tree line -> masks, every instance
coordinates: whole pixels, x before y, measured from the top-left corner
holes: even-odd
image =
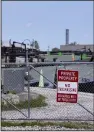
[[[40,50],[40,47],[38,41],[33,39],[33,40],[30,46],[36,48],[38,50]]]

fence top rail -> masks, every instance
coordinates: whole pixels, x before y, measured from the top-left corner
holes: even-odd
[[[39,64],[43,65],[50,64],[48,65],[55,64],[63,64],[61,65],[66,64],[94,64],[94,62],[73,62],[67,61],[69,62],[65,61],[67,62],[44,62],[30,63],[28,61],[28,65],[39,65],[37,64],[41,65]],[[26,65],[26,63],[2,63],[2,65]]]

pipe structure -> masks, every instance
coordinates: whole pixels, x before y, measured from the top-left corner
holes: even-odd
[[[91,51],[92,52],[88,51],[84,52],[86,51],[50,51],[50,55],[58,55],[59,52],[63,53],[63,55],[66,54],[68,55],[69,53],[69,55],[73,53],[76,55],[80,55],[81,53],[85,54],[84,53],[88,55],[92,55],[93,52]],[[47,54],[47,51],[41,51],[33,50],[33,53],[36,54]],[[8,47],[4,47],[2,47],[2,51],[2,53],[1,51],[2,55],[6,52],[4,51],[3,50],[5,48],[6,48],[6,51],[8,51]],[[18,50],[20,50],[20,48],[17,49],[15,46],[15,50],[17,50],[17,53],[18,54],[22,53],[23,54],[25,53],[23,52],[19,52]],[[17,42],[13,41],[13,43],[15,43],[22,44],[22,43]],[[32,51],[30,49],[27,50]],[[24,45],[24,42],[23,44]]]
[[[13,40],[13,44],[17,44],[15,43],[23,45],[25,48],[25,63],[26,61],[26,44],[23,42],[27,40],[30,42],[31,45],[31,41],[29,39],[25,39],[22,43],[14,41]]]
[[[27,47],[26,49],[26,44],[23,43],[26,41],[30,41],[29,42],[31,46],[31,41],[29,39],[25,39],[22,43],[24,45],[25,45],[25,63],[26,61],[26,53]]]
[[[13,44],[17,44],[15,43],[23,45],[25,48],[25,63],[26,61],[26,44],[14,41],[13,40]]]

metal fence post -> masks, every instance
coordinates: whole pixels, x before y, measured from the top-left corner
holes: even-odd
[[[28,119],[30,119],[30,88],[29,75],[29,70],[28,57],[28,50],[26,50],[26,67],[28,74]]]

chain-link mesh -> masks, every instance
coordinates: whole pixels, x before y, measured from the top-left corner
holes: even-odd
[[[74,62],[75,63],[69,62],[64,62],[58,63],[59,62],[55,63],[32,63],[28,65],[28,69],[27,71],[27,66],[24,64],[19,65],[21,66],[10,64],[8,64],[6,68],[2,68],[2,83],[3,87],[2,92],[2,119],[24,119],[28,118],[34,120],[32,119],[38,120],[36,119],[53,120],[92,120],[94,119],[93,104],[94,84],[93,75],[93,63],[87,63],[89,62],[84,63],[80,63]],[[57,83],[56,72],[58,69],[75,70],[79,72],[79,76],[78,95],[78,101],[76,104],[68,103],[64,103],[62,102],[60,103],[56,101],[57,89]]]
[[[24,80],[25,76],[26,67],[20,67],[20,65],[12,64],[4,64],[6,65],[2,65],[2,71],[1,82],[2,86],[1,88],[2,92],[1,96],[2,95],[1,105],[2,113],[2,119],[8,119],[8,116],[11,115],[11,110],[15,116],[15,118],[27,118],[28,116],[28,111],[26,112],[23,111],[25,110],[23,109],[28,108],[28,92],[24,92],[25,78]],[[17,112],[20,114],[15,114],[15,112]],[[8,111],[10,114],[7,114]]]

